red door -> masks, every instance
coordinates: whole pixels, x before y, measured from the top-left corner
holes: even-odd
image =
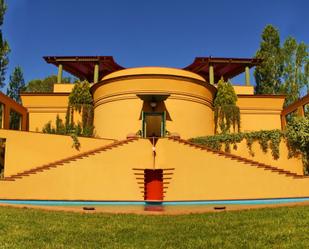
[[[145,194],[144,199],[147,200],[163,200],[163,170],[161,169],[145,169],[144,172],[144,186]]]

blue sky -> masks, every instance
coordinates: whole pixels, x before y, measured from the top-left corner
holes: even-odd
[[[252,57],[255,53],[259,46],[261,33],[266,24],[272,24],[279,28],[282,41],[289,35],[293,36],[299,41],[303,41],[309,44],[309,20],[308,15],[309,1],[303,0],[261,0],[255,1],[245,0],[223,0],[219,1],[197,0],[157,0],[153,1],[129,0],[7,0],[8,8],[5,18],[3,32],[11,47],[10,63],[7,75],[7,79],[15,66],[20,65],[23,69],[26,81],[57,73],[56,67],[45,63],[41,56],[48,55],[113,55],[117,63],[125,67],[148,66],[158,66],[183,67],[191,63],[196,56],[233,57]]]

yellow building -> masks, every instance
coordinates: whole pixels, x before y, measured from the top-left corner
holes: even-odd
[[[260,150],[258,144],[253,144],[254,156],[247,151],[245,143],[240,143],[237,150],[232,150],[231,153],[219,152],[190,144],[187,139],[194,137],[214,134],[214,119],[213,102],[217,91],[216,84],[221,77],[227,80],[244,72],[246,85],[234,85],[241,116],[241,131],[251,131],[281,129],[281,116],[285,96],[254,95],[254,90],[250,83],[250,74],[249,69],[260,62],[256,59],[200,57],[195,59],[192,64],[182,69],[159,67],[124,68],[114,62],[113,58],[108,56],[60,57],[49,56],[44,58],[47,62],[58,66],[58,82],[51,93],[21,93],[22,105],[27,110],[29,131],[0,130],[0,138],[5,142],[4,177],[0,182],[0,199],[63,200],[137,201],[144,200],[184,201],[304,197],[309,196],[309,180],[303,174],[301,158],[287,158],[288,152],[283,140],[280,145],[280,159],[274,160],[270,152],[265,153]],[[57,115],[64,120],[67,111],[68,97],[74,85],[62,83],[62,72],[64,70],[79,78],[90,82],[94,105],[94,116],[95,138],[79,138],[81,146],[79,150],[72,148],[71,136],[54,135],[41,133],[43,126],[48,122],[54,122]]]

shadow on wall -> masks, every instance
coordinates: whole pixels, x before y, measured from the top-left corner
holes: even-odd
[[[165,112],[166,114],[166,120],[171,121],[172,121],[172,119],[168,111],[164,102],[165,101],[155,102],[157,106],[153,107],[151,105],[152,102],[148,101],[143,101],[143,105],[141,111],[140,110],[139,120],[142,120],[142,113],[145,112],[156,112],[160,113]]]

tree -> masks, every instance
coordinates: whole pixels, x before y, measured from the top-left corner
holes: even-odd
[[[57,81],[57,77],[56,75],[52,75],[42,79],[36,79],[29,81],[26,87],[26,91],[29,92],[52,92],[53,90],[53,86]]]
[[[20,95],[20,91],[21,92],[25,90],[25,83],[22,70],[20,66],[17,66],[14,70],[11,76],[10,75],[10,80],[9,85],[7,91],[7,95],[16,101],[16,102],[21,103]]]
[[[53,87],[56,82],[57,84],[57,77],[56,75],[52,75],[42,79],[36,79],[29,81],[26,87],[26,91],[29,92],[53,92]],[[62,80],[63,83],[71,83],[71,81],[76,82],[77,80],[76,78],[66,77],[65,76]]]
[[[291,120],[287,127],[286,135],[291,155],[296,154],[300,154],[302,155],[302,159],[303,161],[305,174],[309,174],[309,119],[305,117],[296,117]]]
[[[308,76],[309,78],[309,69],[308,51],[307,53],[308,46],[302,42],[298,44],[294,37],[288,37],[285,41],[282,48],[283,68],[283,74],[282,76],[283,82],[281,86],[280,92],[287,95],[285,105],[286,106],[294,102],[300,98],[307,88],[307,93],[308,91],[309,81]]]
[[[74,134],[77,136],[81,136],[92,137],[94,129],[93,122],[93,101],[92,96],[90,92],[90,85],[87,81],[83,81],[75,84],[73,89],[69,96],[69,101],[67,109],[65,125],[58,115],[55,122],[56,126],[54,128],[51,121],[46,124],[43,128],[43,133],[68,134]],[[81,114],[81,121],[75,122],[74,117],[75,113],[77,112]]]
[[[261,64],[256,67],[254,74],[256,82],[255,92],[258,94],[273,94],[278,93],[280,86],[282,71],[282,62],[280,44],[280,40],[279,31],[271,25],[267,25],[264,30],[262,34],[262,40],[260,44],[260,49],[256,53],[256,58],[262,59]]]
[[[77,135],[88,136],[92,136],[94,128],[93,125],[93,101],[92,96],[90,92],[90,84],[86,81],[82,81],[84,82],[79,82],[75,84],[73,89],[69,96],[69,103],[67,111],[66,120],[66,127],[74,127],[75,131]],[[78,111],[82,117],[82,122],[76,125],[73,119],[74,111]]]
[[[23,74],[21,67],[17,66],[10,77],[10,80],[9,85],[7,91],[7,95],[16,101],[16,102],[21,103],[20,95],[18,94],[25,89],[25,84]],[[13,129],[18,130],[20,127],[21,115],[16,112],[12,110],[11,109],[10,118],[10,129]]]
[[[240,111],[238,106],[236,106],[237,96],[232,85],[229,81],[226,83],[222,77],[218,83],[216,99],[215,97],[214,104],[215,133],[219,132],[217,131],[219,126],[221,133],[229,133],[232,125],[235,133],[236,127],[238,132],[240,131]]]
[[[57,134],[70,135],[73,140],[73,147],[79,150],[80,146],[80,143],[77,136],[92,137],[94,131],[93,120],[93,101],[92,96],[90,92],[90,84],[86,81],[81,82],[77,82],[69,96],[69,101],[67,109],[65,124],[63,122],[57,114],[55,125],[57,126],[53,127],[51,121],[44,125],[42,131],[45,133]],[[81,122],[74,122],[74,114],[76,111],[80,113],[82,118]]]
[[[308,46],[303,42],[297,43],[296,39],[292,37],[288,37],[284,42],[281,48],[280,41],[279,31],[271,25],[267,25],[262,34],[262,40],[260,45],[260,49],[256,52],[256,57],[262,60],[261,64],[257,66],[254,73],[256,81],[255,93],[260,94],[283,94],[287,95],[285,103],[285,107],[309,92],[309,67]]]
[[[0,88],[2,88],[5,84],[5,76],[9,60],[8,59],[8,54],[10,51],[9,45],[7,41],[3,39],[2,30],[2,28],[4,17],[7,7],[4,0],[0,0]]]

